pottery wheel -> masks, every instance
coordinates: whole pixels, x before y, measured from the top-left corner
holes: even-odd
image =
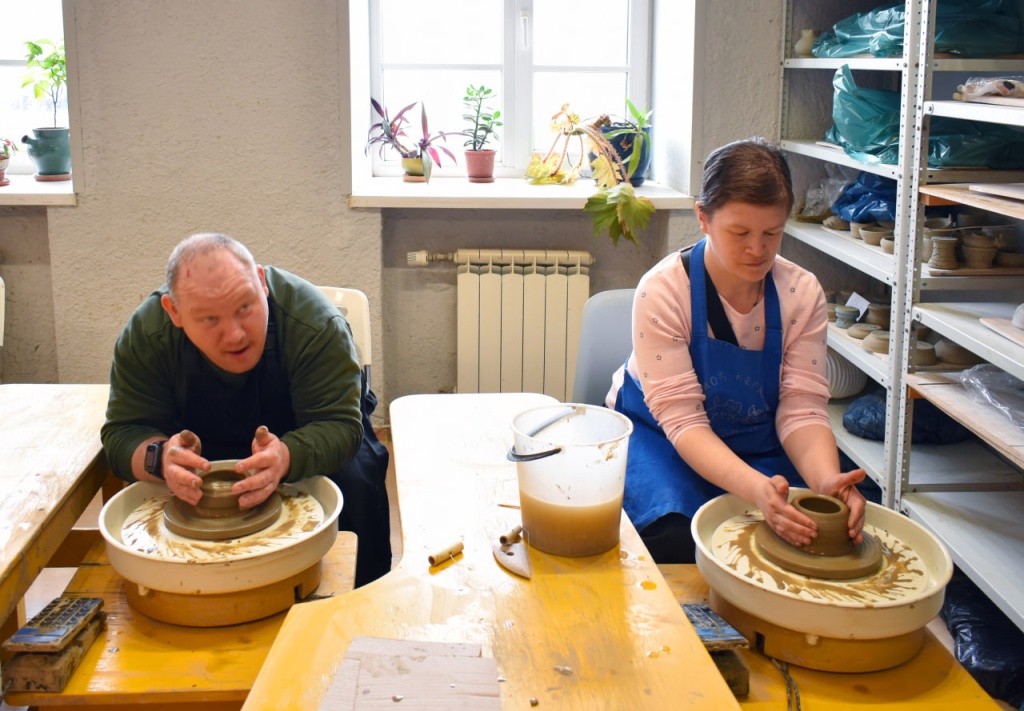
[[[859,544],[851,544],[849,552],[837,555],[823,555],[810,553],[791,545],[778,536],[764,520],[754,530],[754,542],[765,559],[787,570],[811,577],[834,580],[844,580],[866,576],[879,570],[883,558],[881,545],[875,537],[868,533],[862,532],[863,541]]]

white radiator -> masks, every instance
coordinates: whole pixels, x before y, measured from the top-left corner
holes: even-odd
[[[457,263],[457,391],[462,392],[541,392],[565,401],[571,398],[583,307],[589,296],[589,266],[594,260],[589,252],[550,250],[479,250],[461,249],[449,254],[409,253],[409,264],[424,265],[430,261],[449,260]]]

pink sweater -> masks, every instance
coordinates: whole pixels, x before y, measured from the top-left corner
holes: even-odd
[[[711,425],[702,404],[705,398],[688,350],[691,331],[691,309],[689,280],[677,251],[660,260],[639,282],[633,308],[633,350],[626,367],[640,384],[652,414],[673,444],[687,428]],[[814,275],[784,258],[777,257],[771,271],[779,295],[783,328],[783,358],[776,426],[780,441],[784,441],[792,431],[813,423],[831,426],[826,408],[830,390],[826,377],[826,347],[827,317],[823,290]],[[764,302],[763,297],[749,314],[741,314],[723,300],[726,313],[742,349],[762,349],[764,341]],[[622,379],[622,368],[616,373],[606,402],[613,407]]]

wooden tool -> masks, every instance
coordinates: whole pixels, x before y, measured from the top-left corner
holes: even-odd
[[[527,548],[521,539],[514,542],[503,545],[499,543],[492,546],[492,551],[497,562],[503,567],[515,574],[528,579],[531,578],[531,571]]]

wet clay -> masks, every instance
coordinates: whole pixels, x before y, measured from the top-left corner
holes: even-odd
[[[243,510],[239,508],[238,497],[232,490],[232,486],[246,476],[233,470],[233,462],[228,462],[221,468],[214,468],[203,474],[202,497],[195,507],[177,498],[172,499],[164,509],[165,524],[168,529],[184,537],[202,540],[223,540],[236,538],[260,531],[268,527],[277,520],[282,507],[281,498],[276,491],[263,502],[254,507]]]
[[[831,497],[807,492],[796,495],[790,503],[817,524],[818,535],[809,545],[795,548],[777,535],[766,522],[762,521],[754,530],[754,541],[763,557],[784,569],[812,577],[836,580],[859,578],[876,572],[882,565],[882,549],[877,539],[866,532],[862,533],[862,542],[856,545],[848,535],[849,510],[844,501]]]

